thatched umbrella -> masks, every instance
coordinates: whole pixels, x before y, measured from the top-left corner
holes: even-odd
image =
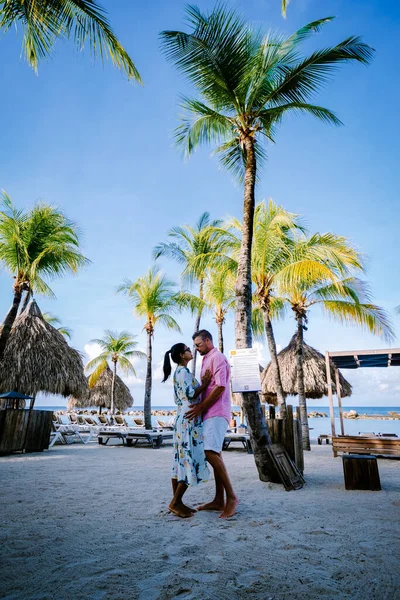
[[[304,343],[303,348],[304,379],[305,386],[306,398],[313,399],[319,399],[328,394],[328,388],[326,370],[325,356],[315,349]],[[297,395],[296,343],[296,335],[294,335],[291,340],[288,346],[278,353],[278,361],[283,388],[285,395]],[[261,375],[262,392],[260,395],[263,402],[273,403],[276,399],[276,390],[274,380],[272,363],[269,363]],[[352,392],[352,388],[350,384],[342,375],[339,370],[340,394],[341,398],[350,396]],[[335,375],[336,366],[331,362],[332,391],[336,394]]]
[[[88,389],[81,356],[78,351],[70,347],[61,333],[51,325],[45,321],[35,301],[32,301],[21,315],[15,320],[5,351],[3,359],[0,364],[0,393],[13,389],[35,397],[38,392],[53,394],[59,394],[65,397],[72,395],[77,398],[85,397]]]
[[[88,397],[79,399],[72,397],[70,398],[67,405],[68,409],[78,407],[99,406],[101,411],[103,407],[109,409],[111,406],[111,393],[113,374],[108,364],[101,374],[94,385],[89,391]],[[115,407],[120,411],[124,411],[133,405],[134,401],[129,389],[119,376],[116,374],[115,385]]]

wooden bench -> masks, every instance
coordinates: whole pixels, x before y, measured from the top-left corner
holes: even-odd
[[[328,434],[322,434],[318,436],[317,441],[318,445],[322,445],[323,440],[325,440],[326,445],[331,443],[332,436]]]
[[[332,438],[332,447],[335,458],[339,453],[362,454],[370,454],[380,456],[391,456],[400,457],[400,438],[357,436],[336,436]]]

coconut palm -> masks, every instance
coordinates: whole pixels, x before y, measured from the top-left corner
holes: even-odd
[[[114,34],[106,15],[106,11],[94,0],[0,0],[0,30],[4,31],[21,26],[23,33],[23,51],[28,62],[37,73],[39,61],[49,56],[57,39],[73,39],[77,47],[81,51],[87,41],[94,58],[99,57],[103,61],[108,56],[114,65],[125,71],[130,79],[134,79],[140,82],[140,76],[133,62]]]
[[[393,330],[388,316],[384,310],[373,303],[367,284],[352,274],[357,271],[362,271],[363,267],[360,255],[354,250],[345,238],[328,234],[316,234],[310,237],[296,240],[293,245],[287,267],[280,273],[280,290],[282,297],[292,308],[297,324],[297,347],[296,351],[299,405],[304,449],[310,450],[310,443],[304,382],[303,351],[304,340],[303,335],[308,319],[308,312],[312,306],[318,305],[324,313],[342,323],[358,325],[374,334],[391,340],[393,336]]]
[[[111,390],[111,415],[113,415],[115,410],[115,385],[118,366],[126,375],[130,374],[137,375],[131,361],[134,358],[145,358],[145,354],[139,350],[135,350],[138,344],[134,339],[136,337],[125,331],[120,333],[106,330],[103,338],[95,339],[90,341],[99,345],[101,349],[101,353],[86,364],[85,370],[88,372],[92,371],[88,381],[90,389],[94,386],[99,378],[107,368],[111,361],[113,368],[113,374]]]
[[[252,278],[255,289],[253,293],[253,315],[252,326],[253,332],[266,334],[277,393],[277,399],[282,419],[286,416],[286,402],[281,380],[275,338],[272,325],[272,318],[282,316],[285,306],[283,300],[277,296],[277,283],[280,273],[287,265],[287,261],[290,256],[289,248],[292,242],[291,232],[302,230],[298,217],[282,208],[270,200],[267,206],[263,201],[255,207],[252,252]],[[238,219],[232,219],[227,225],[236,235],[236,248],[233,256],[239,255],[243,225]]]
[[[144,411],[145,427],[150,430],[152,426],[151,419],[152,362],[152,342],[155,330],[157,324],[164,325],[168,330],[182,331],[173,316],[179,309],[180,296],[176,291],[176,285],[167,279],[156,267],[152,267],[144,276],[140,277],[134,282],[125,280],[117,291],[126,294],[133,304],[135,315],[146,318],[144,328],[147,334],[147,363],[144,404]]]
[[[61,277],[67,272],[77,273],[78,269],[91,262],[80,252],[79,241],[79,231],[75,224],[66,217],[59,209],[43,203],[37,205],[28,213],[16,209],[8,195],[3,191],[2,196],[2,205],[3,209],[0,213],[0,262],[12,275],[14,279],[13,290],[13,303],[4,321],[2,331],[0,335],[0,360],[1,360],[8,337],[20,306],[23,293],[26,293],[24,308],[34,292],[55,297],[53,292],[43,278],[50,278]]]
[[[224,353],[223,326],[227,313],[234,308],[235,298],[234,285],[235,287],[235,277],[232,271],[223,266],[222,268],[216,268],[209,273],[206,277],[204,287],[204,299],[207,306],[211,309],[214,314],[214,318],[216,322],[218,331],[218,344],[220,352]]]
[[[207,272],[212,268],[228,260],[226,254],[229,244],[230,237],[227,231],[221,227],[222,220],[211,220],[208,212],[204,212],[199,219],[194,227],[187,225],[174,227],[169,231],[168,236],[173,241],[160,243],[154,248],[153,255],[155,259],[165,256],[178,262],[183,267],[182,276],[182,283],[192,285],[195,280],[199,284],[198,292],[199,306],[196,312],[194,332],[199,330],[203,310],[204,290],[204,283]],[[197,351],[195,346],[193,350],[192,373],[195,374]]]
[[[263,141],[273,140],[276,128],[286,113],[305,112],[323,121],[337,125],[341,122],[329,109],[307,103],[328,79],[342,62],[356,61],[366,64],[371,60],[373,50],[356,37],[349,37],[335,46],[316,51],[303,58],[300,54],[300,44],[332,18],[323,19],[308,24],[287,38],[270,34],[266,36],[252,30],[246,22],[232,10],[218,5],[209,15],[202,14],[197,7],[189,6],[186,11],[191,31],[187,33],[180,31],[165,31],[160,35],[165,54],[194,85],[200,98],[184,98],[182,107],[186,114],[176,132],[176,143],[189,155],[202,143],[214,144],[223,165],[240,178],[244,183],[243,230],[236,289],[235,330],[237,348],[252,347],[251,316],[252,300],[251,253],[257,170],[265,155]],[[268,453],[264,449],[268,434],[257,393],[246,393],[244,397],[244,406],[252,432],[255,457],[261,478],[263,465],[268,466]]]
[[[56,316],[55,316],[48,312],[44,313],[41,313],[45,321],[50,324],[54,326],[56,325],[60,325],[61,326],[55,328],[62,334],[62,335],[70,340],[72,335],[72,331],[69,327],[62,326],[60,319]]]

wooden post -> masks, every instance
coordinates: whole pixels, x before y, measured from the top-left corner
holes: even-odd
[[[275,419],[275,406],[270,405],[269,408],[269,417],[267,418],[271,419]]]
[[[337,395],[339,410],[340,419],[341,435],[344,435],[344,428],[343,415],[341,399],[340,383],[339,376],[339,371],[336,367],[335,372],[336,394]]]
[[[326,369],[328,392],[330,410],[331,426],[332,436],[336,436],[335,427],[334,411],[333,404],[332,384],[330,366],[329,352],[327,350],[325,353]]]

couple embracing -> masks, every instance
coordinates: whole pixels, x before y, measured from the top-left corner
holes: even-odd
[[[201,384],[199,384],[186,366],[193,358],[191,349],[183,343],[176,344],[165,354],[163,370],[165,382],[171,374],[171,359],[177,365],[174,375],[174,399],[177,406],[177,414],[174,431],[172,479],[173,498],[169,506],[170,511],[182,518],[192,517],[197,510],[212,510],[221,511],[220,518],[228,518],[234,515],[239,501],[233,490],[222,456],[222,448],[224,439],[231,416],[230,391],[229,381],[230,373],[229,364],[225,356],[214,347],[211,334],[205,330],[200,330],[193,335],[194,345],[203,358],[201,370]],[[189,486],[194,486],[203,481],[207,481],[209,476],[208,463],[213,468],[215,481],[215,497],[211,502],[193,509],[183,504],[183,496]]]

